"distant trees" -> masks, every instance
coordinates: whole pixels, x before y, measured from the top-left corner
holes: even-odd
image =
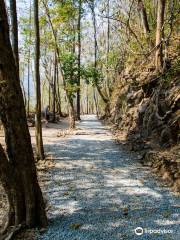
[[[4,127],[5,133],[5,138],[7,149],[7,155],[0,144],[0,179],[7,194],[10,207],[9,210],[8,220],[5,227],[21,224],[30,227],[43,226],[44,228],[47,224],[47,219],[45,211],[45,207],[41,191],[37,179],[36,170],[30,136],[27,124],[25,109],[17,68],[16,61],[13,54],[10,42],[8,20],[4,0],[0,0],[0,79],[0,117]]]
[[[95,85],[98,92],[101,97],[101,98],[106,106],[107,110],[108,113],[109,109],[108,111],[109,100],[108,97],[104,94],[101,87],[101,82],[100,84],[99,78],[96,77],[99,75],[95,74],[98,72],[98,50],[97,33],[96,19],[95,6],[95,2],[94,0],[90,0],[89,3],[89,7],[91,11],[92,17],[94,36],[94,74],[94,87]],[[95,91],[94,94],[94,99],[96,108],[96,112],[98,116],[97,99],[96,101]]]
[[[137,0],[135,1],[127,0],[125,4],[121,1],[101,0],[103,1],[91,0],[48,1],[43,0],[39,2],[39,23],[41,39],[41,58],[43,69],[41,73],[42,87],[41,97],[42,105],[50,105],[50,108],[53,113],[53,119],[54,123],[57,115],[63,116],[63,111],[69,114],[69,122],[72,129],[75,125],[75,120],[80,119],[80,115],[88,105],[92,112],[99,114],[99,109],[108,108],[111,95],[115,80],[119,74],[125,69],[133,65],[134,61],[142,62],[149,60],[158,73],[164,71],[165,61],[168,56],[168,47],[173,27],[173,22],[177,18],[179,1],[175,0],[170,1],[160,0],[155,1],[143,0]],[[30,105],[34,105],[30,101],[30,91],[31,81],[33,73],[34,67],[31,72],[31,62],[30,58],[33,53],[32,48],[35,36],[35,33],[31,26],[33,16],[31,16],[32,9],[30,3],[29,16],[20,18],[20,25],[19,27],[24,34],[26,39],[23,47],[26,53],[24,54],[25,58],[24,75],[26,81],[26,71],[28,70],[27,110],[28,116],[30,111]],[[78,70],[77,74],[71,70],[71,81],[65,77],[64,66],[64,55],[73,55],[75,58],[74,64]],[[94,66],[94,80],[90,81],[91,85],[87,86],[88,81],[83,74],[83,69]],[[92,18],[86,18],[86,15],[89,10]],[[13,1],[11,1],[11,8],[15,6]],[[89,104],[84,103],[86,98]]]
[[[79,119],[85,105],[83,100],[86,99],[93,104],[92,110],[98,114],[98,105],[108,106],[114,82],[120,72],[124,69],[132,64],[134,60],[145,60],[150,59],[157,71],[162,73],[166,56],[168,56],[168,46],[173,26],[172,22],[174,21],[178,12],[178,0],[166,1],[160,1],[138,0],[134,1],[128,0],[123,5],[122,1],[101,0],[103,1],[88,0],[52,1],[53,2],[42,0],[39,5],[39,20],[41,39],[41,48],[42,54],[41,59],[43,63],[44,71],[42,71],[42,105],[49,104],[53,114],[53,120],[58,112],[61,117],[63,111],[69,113],[70,119],[76,118],[72,122]],[[76,57],[76,63],[78,66],[78,74],[75,79],[72,75],[71,87],[66,82],[62,68],[64,54],[74,54]],[[83,77],[82,69],[93,64],[98,72],[101,72],[101,81],[97,81],[95,74],[94,78],[94,85],[88,87],[88,91],[91,96],[86,97],[87,93],[86,79]],[[22,20],[22,29],[27,28],[23,31],[26,35],[26,50],[30,51],[32,56],[32,43],[34,40],[34,32],[31,28],[31,20],[28,15],[28,19],[20,20],[20,24]],[[28,82],[30,82],[30,55],[26,53],[28,65]],[[73,100],[68,99],[68,89],[74,89]],[[27,112],[29,113],[30,99],[30,92],[28,89],[27,104]],[[90,8],[92,19],[85,17]],[[54,54],[56,54],[56,62],[54,59]],[[47,100],[46,94],[49,96]]]
[[[78,71],[79,71],[77,62],[77,58],[74,53],[69,52],[71,53],[66,53],[61,56],[60,60],[61,60],[63,75],[66,92],[67,100],[68,98],[69,112],[69,126],[72,130],[73,129],[75,128],[75,124],[76,114],[74,106],[74,99],[75,95],[77,92],[77,87]]]
[[[75,78],[73,69],[72,67],[71,72],[69,76],[65,71],[67,66],[67,58],[64,59],[64,55],[65,56],[73,56],[72,49],[72,45],[76,45],[75,44],[71,39],[72,37],[74,41],[74,27],[73,22],[75,17],[75,14],[74,1],[65,3],[66,2],[58,3],[57,2],[57,7],[59,11],[62,11],[62,14],[64,18],[64,20],[63,24],[67,33],[64,33],[64,29],[62,30],[62,34],[66,36],[69,34],[70,38],[70,39],[65,40],[67,52],[59,45],[58,39],[58,35],[60,31],[55,24],[53,24],[52,17],[51,17],[49,8],[46,2],[44,1],[43,0],[43,4],[48,22],[51,29],[53,41],[56,50],[58,69],[61,70],[57,73],[60,73],[62,80],[64,90],[66,94],[68,105],[69,122],[69,126],[71,129],[75,128],[76,112],[75,113],[74,100],[74,93],[77,93],[77,89],[81,90],[80,89],[80,88],[75,87],[78,83],[78,77]],[[54,18],[59,20],[59,16],[54,15]],[[69,15],[69,11],[67,14],[66,11],[70,10],[71,15]],[[72,64],[71,59],[69,63],[71,65]],[[79,102],[80,105],[80,97],[77,103]],[[64,65],[64,61],[65,59],[65,67],[62,65]],[[69,70],[68,68],[68,72],[69,74]]]

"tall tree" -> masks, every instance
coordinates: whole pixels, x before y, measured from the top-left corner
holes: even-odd
[[[80,106],[80,90],[81,82],[80,84],[81,78],[81,20],[82,4],[82,0],[79,0],[79,6],[78,23],[78,79],[77,84],[78,88],[77,93],[77,119],[80,120],[80,115],[81,111]]]
[[[56,51],[55,49],[54,58],[54,73],[53,80],[53,84],[52,89],[53,87],[52,91],[53,99],[53,122],[57,121],[56,120],[56,105],[57,97],[56,92],[57,94],[56,90],[56,86],[57,80],[56,81],[57,75],[57,56]]]
[[[10,11],[11,27],[11,35],[12,45],[14,57],[16,62],[17,70],[19,73],[19,58],[18,41],[18,24],[17,15],[16,0],[10,0]]]
[[[57,112],[58,112],[60,117],[63,117],[61,102],[60,86],[59,75],[58,62],[57,60],[56,75],[56,82],[57,80],[56,85],[57,85],[56,90],[56,99],[57,101],[56,100],[57,108]]]
[[[40,73],[39,69],[40,55],[40,43],[39,24],[39,0],[34,0],[34,20],[35,38],[35,62],[34,60],[35,66],[35,73],[36,91],[36,146],[37,158],[39,159],[43,159],[45,158],[44,153],[43,143],[42,134],[41,112],[41,90]]]
[[[163,67],[163,42],[164,30],[164,20],[165,8],[166,0],[158,0],[157,18],[156,36],[156,47],[155,60],[156,70],[157,72],[161,72]]]
[[[28,55],[28,90],[27,105],[27,115],[29,118],[30,110],[30,68],[31,62],[30,58],[31,54],[31,48],[29,44]],[[32,13],[32,9],[31,0],[30,1],[29,16],[29,25],[30,31],[29,36],[29,40],[31,43],[31,27]]]
[[[96,19],[95,6],[95,2],[94,0],[90,0],[89,4],[90,10],[91,8],[92,17],[94,32],[94,67],[95,73],[98,69],[97,60],[98,60],[97,58],[98,50],[97,33]],[[95,78],[94,81],[96,87],[98,92],[102,99],[105,104],[108,105],[109,101],[109,100],[104,94],[102,91],[101,86],[100,86],[97,78],[97,74],[95,74],[94,78]],[[96,98],[95,95],[95,90],[94,93],[94,99]],[[96,102],[95,100],[95,104],[96,106]]]
[[[110,0],[108,0],[107,3],[107,17],[108,15],[107,24],[107,49],[106,64],[106,69],[107,85],[107,91],[110,97],[110,86],[109,71],[109,61],[110,45]]]
[[[0,144],[0,179],[2,182],[8,197],[10,208],[6,227],[14,225],[24,224],[29,227],[42,226],[47,226],[47,219],[42,194],[37,179],[36,170],[30,136],[27,123],[25,108],[23,100],[23,96],[20,84],[17,68],[10,41],[8,21],[5,4],[4,0],[0,0],[0,79],[0,117],[4,127],[7,150],[8,155],[6,155],[4,150]]]

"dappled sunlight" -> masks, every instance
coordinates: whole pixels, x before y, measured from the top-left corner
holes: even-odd
[[[49,195],[48,199],[49,209],[48,214],[50,219],[52,220],[49,231],[54,231],[58,227],[62,235],[67,234],[71,240],[72,233],[74,238],[78,239],[79,233],[81,234],[81,239],[99,239],[103,236],[111,240],[120,239],[124,239],[121,234],[123,229],[129,239],[135,239],[134,228],[140,225],[145,227],[150,226],[155,228],[160,226],[163,221],[162,226],[174,226],[174,231],[177,231],[178,222],[174,214],[176,210],[173,206],[177,201],[176,197],[172,198],[171,194],[167,189],[159,187],[156,181],[150,173],[147,167],[145,168],[140,165],[133,154],[126,151],[114,143],[109,133],[106,135],[107,130],[102,126],[102,134],[95,134],[97,126],[99,132],[101,125],[97,120],[83,120],[79,125],[83,132],[83,135],[74,135],[64,139],[57,138],[49,141],[45,146],[48,151],[48,155],[53,153],[55,165],[51,171],[52,179],[46,183],[45,193]],[[75,231],[70,226],[77,223],[79,229]],[[170,215],[166,216],[165,212],[167,208],[171,210]],[[88,128],[88,134],[85,136],[85,132]],[[54,239],[62,239],[55,236]],[[90,135],[89,133],[90,129],[92,129]],[[125,226],[128,226],[127,231]]]

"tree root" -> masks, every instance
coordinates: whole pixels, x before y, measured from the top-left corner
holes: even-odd
[[[6,234],[6,233],[11,226],[15,225],[14,218],[15,214],[14,211],[10,211],[12,210],[10,206],[10,208],[9,211],[7,215],[8,216],[4,216],[4,224],[0,230],[0,235]],[[6,219],[7,217],[7,221]]]
[[[8,228],[9,229],[5,231],[7,232],[1,236],[0,235],[0,240],[10,240],[14,239],[15,236],[23,229],[24,229],[25,225],[21,224],[19,224],[19,225]]]

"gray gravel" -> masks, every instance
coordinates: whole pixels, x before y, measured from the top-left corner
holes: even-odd
[[[93,116],[84,116],[78,127],[82,129],[81,134],[71,136],[65,139],[55,138],[50,139],[45,149],[50,153],[52,153],[55,159],[55,166],[47,175],[45,195],[48,194],[49,202],[51,207],[48,214],[49,220],[49,227],[47,232],[37,238],[40,240],[94,240],[147,239],[180,239],[180,233],[179,228],[180,220],[179,216],[180,208],[178,197],[174,195],[156,179],[149,169],[144,167],[137,161],[135,156],[124,150],[112,140],[112,134]],[[141,226],[145,231],[141,236],[136,235],[134,229]],[[169,231],[169,233],[147,233],[148,230],[155,231]]]

